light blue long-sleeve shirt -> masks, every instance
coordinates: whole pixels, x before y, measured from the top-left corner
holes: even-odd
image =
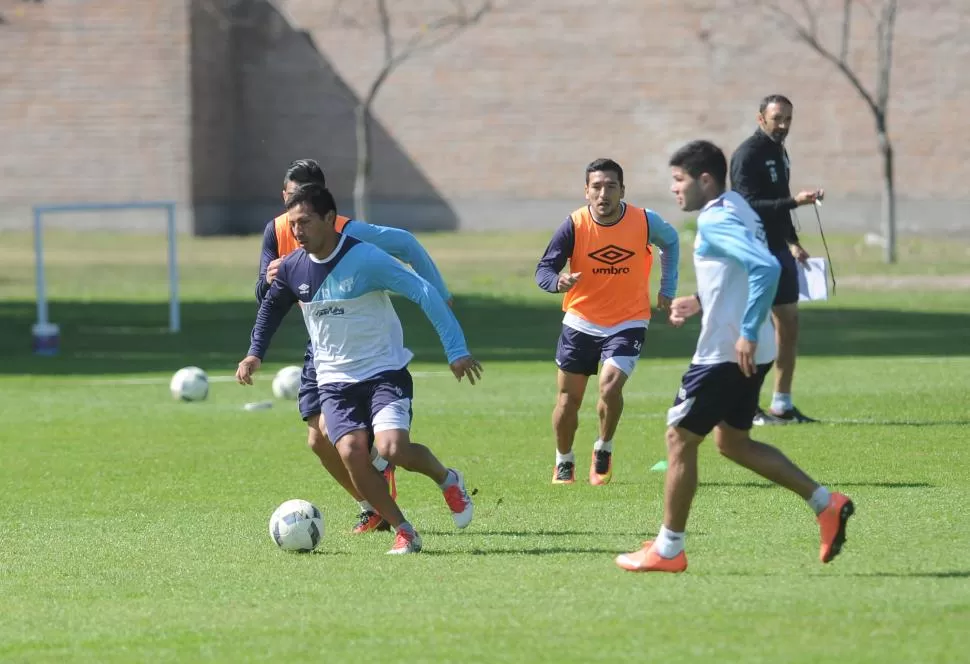
[[[427,251],[411,233],[402,229],[370,224],[362,221],[351,219],[344,225],[342,233],[375,245],[395,258],[411,266],[417,274],[429,282],[446,301],[451,299],[451,295],[438,268]],[[280,257],[276,235],[275,220],[271,220],[266,224],[261,249],[260,265],[256,287],[257,300],[261,301],[269,289],[265,276],[270,262]]]
[[[293,304],[299,301],[310,340],[312,357],[319,385],[362,381],[384,371],[400,369],[409,363],[414,354],[404,346],[401,323],[385,291],[395,292],[417,303],[438,332],[449,364],[469,354],[461,327],[443,298],[430,283],[374,245],[343,235],[331,255],[321,261],[300,248],[285,258],[270,289],[261,303],[251,338],[250,355],[264,356],[272,336]]]
[[[781,265],[768,250],[760,218],[741,196],[734,192],[727,192],[705,205],[698,217],[694,254],[698,293],[703,312],[702,329],[694,359],[694,364],[711,364],[736,361],[735,344],[739,336],[758,343],[755,362],[762,365],[773,360],[775,355],[774,330],[768,317],[777,288]]]

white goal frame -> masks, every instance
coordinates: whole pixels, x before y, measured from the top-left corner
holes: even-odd
[[[181,329],[177,249],[176,204],[171,202],[133,202],[129,203],[97,203],[42,205],[33,208],[37,320],[38,327],[50,325],[44,257],[43,228],[43,220],[46,215],[60,213],[132,210],[160,210],[166,213],[168,248],[169,308],[169,333],[178,333]]]

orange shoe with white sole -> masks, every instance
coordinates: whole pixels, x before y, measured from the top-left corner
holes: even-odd
[[[597,450],[593,449],[592,458],[589,473],[589,481],[591,485],[599,486],[608,484],[612,478],[612,453],[605,450]]]
[[[687,569],[687,559],[683,550],[673,558],[663,558],[657,551],[652,540],[643,543],[643,547],[638,551],[618,556],[615,561],[618,566],[626,571],[637,572],[657,572],[680,573]]]
[[[846,525],[849,518],[853,515],[855,510],[853,502],[846,496],[840,493],[832,493],[827,507],[817,517],[820,529],[821,542],[820,549],[820,559],[822,563],[827,563],[833,560],[840,552],[846,540]]]
[[[573,484],[575,481],[575,464],[572,462],[562,462],[557,464],[554,468],[552,479],[552,484]]]
[[[408,530],[398,529],[396,532],[393,547],[386,553],[390,555],[403,555],[417,553],[422,550],[422,541],[420,536],[415,530]]]
[[[390,529],[389,525],[377,512],[366,510],[359,513],[358,522],[352,530],[352,534],[362,534],[375,531],[386,531]]]

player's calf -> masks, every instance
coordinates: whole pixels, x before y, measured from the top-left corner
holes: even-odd
[[[433,480],[439,486],[457,527],[464,528],[471,522],[473,515],[473,503],[465,487],[464,479],[461,473],[455,470],[446,468],[426,446],[411,442],[407,430],[393,429],[375,433],[375,442],[380,454],[394,464],[413,472],[423,474]]]
[[[405,520],[398,506],[390,494],[388,486],[381,474],[376,472],[371,462],[368,435],[365,429],[357,429],[344,435],[337,441],[336,448],[355,485],[365,500],[371,504],[376,512],[383,516],[390,526],[396,529]]]

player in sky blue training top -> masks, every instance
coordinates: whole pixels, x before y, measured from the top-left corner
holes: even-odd
[[[684,548],[686,523],[697,484],[697,447],[713,429],[720,454],[803,497],[816,514],[821,533],[820,560],[827,564],[839,554],[845,541],[846,522],[855,510],[851,500],[816,483],[777,449],[751,439],[750,432],[764,378],[775,357],[774,331],[768,316],[778,283],[779,263],[768,250],[760,218],[739,194],[726,191],[727,162],[721,149],[706,141],[694,141],[681,148],[670,159],[673,181],[671,189],[683,211],[699,211],[694,257],[698,291],[695,295],[676,298],[671,305],[670,323],[681,326],[687,318],[702,312],[701,330],[695,353],[667,419],[668,467],[665,484],[664,520],[656,540],[645,542],[641,550],[618,556],[615,563],[628,571],[684,572],[688,566]]]
[[[321,412],[316,373],[312,357],[311,345],[308,340],[298,400],[299,411],[307,426],[309,446],[324,467],[358,503],[360,512],[352,532],[356,534],[388,529],[388,524],[358,492],[336,450],[325,434],[325,427],[319,421]],[[437,267],[427,252],[412,234],[402,229],[379,226],[337,215],[335,225],[337,232],[371,243],[410,266],[433,286],[450,305],[451,296]],[[299,248],[291,229],[286,212],[265,224],[256,290],[257,301],[261,302],[272,284],[283,258]],[[312,159],[300,159],[291,163],[284,176],[282,196],[284,200],[302,184],[313,183],[326,187],[325,175],[318,162]],[[395,467],[372,450],[373,466],[383,474],[389,486],[392,498],[397,498]]]
[[[404,346],[402,325],[385,291],[396,292],[418,303],[441,338],[451,370],[459,381],[466,376],[473,385],[481,375],[481,365],[469,353],[461,327],[443,298],[428,282],[379,248],[335,231],[336,206],[330,191],[312,182],[299,187],[286,201],[289,224],[301,248],[285,257],[258,312],[247,355],[240,363],[235,376],[240,383],[250,384],[276,330],[293,304],[299,302],[310,338],[323,417],[327,431],[358,490],[397,532],[390,554],[411,554],[421,550],[421,538],[402,514],[383,479],[372,469],[370,451],[371,443],[390,463],[432,478],[441,489],[457,527],[465,528],[473,517],[473,505],[460,472],[445,467],[428,448],[409,440],[413,386],[407,366],[414,355]]]

